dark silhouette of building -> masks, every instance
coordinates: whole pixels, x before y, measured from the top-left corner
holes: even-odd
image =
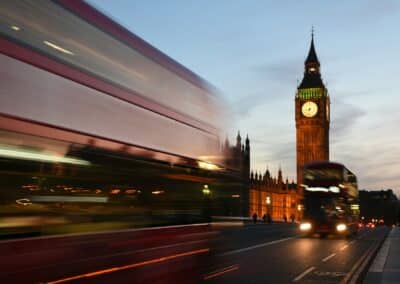
[[[222,144],[222,151],[226,160],[226,166],[233,169],[236,169],[239,175],[243,185],[242,188],[243,188],[242,192],[240,196],[241,200],[242,215],[247,216],[249,209],[249,194],[250,160],[250,141],[248,135],[247,135],[244,143],[242,143],[242,138],[239,131],[236,138],[236,144],[231,146],[227,137],[223,146]]]
[[[296,141],[297,171],[297,184],[301,186],[302,180],[302,175],[301,170],[304,164],[314,161],[318,161],[329,160],[329,136],[330,114],[330,101],[328,91],[321,78],[320,67],[320,63],[317,56],[314,45],[314,37],[312,33],[310,50],[304,64],[305,65],[304,76],[300,84],[297,89],[295,100]]]
[[[227,137],[223,146],[222,144],[222,150],[226,159],[226,165],[230,168],[238,170],[240,174],[243,179],[248,180],[250,175],[250,141],[248,136],[246,136],[245,143],[242,143],[242,139],[239,131],[236,138],[236,144],[231,146]]]
[[[386,225],[397,224],[400,211],[400,205],[399,201],[396,196],[391,189],[386,190],[374,191],[359,190],[360,208],[360,214],[364,222],[368,222],[374,219],[383,220]]]

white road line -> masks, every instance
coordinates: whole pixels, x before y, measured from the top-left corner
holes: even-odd
[[[345,250],[348,246],[349,245],[345,245],[341,247],[340,250],[341,251]]]
[[[309,268],[295,278],[294,277],[293,282],[296,282],[300,280],[309,273],[315,269],[315,267],[311,267]]]
[[[348,244],[351,245],[355,243],[357,241],[355,240],[352,241]]]
[[[332,254],[328,256],[321,260],[324,262],[325,262],[334,257],[335,255],[336,257],[336,253],[332,253]]]
[[[271,245],[279,243],[292,239],[296,238],[294,237],[290,237],[282,239],[281,239],[269,242],[263,243],[256,245],[240,249],[226,252],[219,255],[219,256],[223,256],[235,254],[247,251],[254,249]]]

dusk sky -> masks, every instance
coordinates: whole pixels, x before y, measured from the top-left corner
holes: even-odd
[[[311,27],[315,26],[315,45],[321,66],[322,77],[329,91],[331,102],[330,159],[346,164],[358,176],[360,189],[380,189],[393,188],[400,198],[399,168],[400,164],[400,102],[399,98],[400,82],[400,1],[280,1],[184,0],[176,1],[90,0],[92,4],[106,14],[168,55],[216,86],[231,107],[235,116],[235,128],[245,136],[248,132],[251,142],[251,164],[253,169],[264,173],[267,166],[274,175],[281,164],[283,175],[295,180],[295,138],[294,99],[298,80],[302,79],[304,63],[310,44]],[[236,133],[230,133],[233,142]]]

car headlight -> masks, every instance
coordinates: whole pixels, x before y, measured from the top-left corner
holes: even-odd
[[[305,231],[310,230],[312,226],[311,227],[311,223],[301,223],[300,225],[300,229],[301,231]]]
[[[338,224],[336,227],[337,231],[341,232],[346,230],[347,228],[348,227],[344,224]]]

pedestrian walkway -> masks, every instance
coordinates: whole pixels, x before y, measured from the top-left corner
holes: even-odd
[[[391,231],[379,251],[367,274],[363,284],[374,284],[383,283],[385,284],[400,283],[400,227],[394,227]]]

